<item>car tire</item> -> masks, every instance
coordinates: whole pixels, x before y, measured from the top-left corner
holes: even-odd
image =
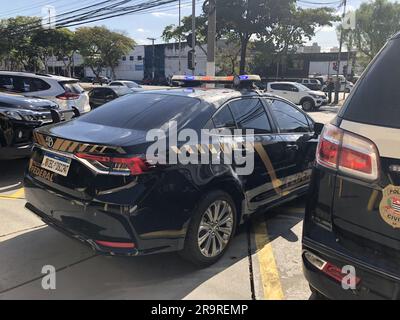
[[[191,222],[187,231],[184,247],[180,254],[184,259],[199,267],[204,268],[209,266],[215,263],[224,255],[228,248],[235,233],[237,224],[237,214],[235,204],[231,197],[225,192],[216,190],[208,193],[199,203],[196,208]]]
[[[302,104],[302,109],[307,112],[308,112],[312,111],[315,107],[315,104],[313,100],[309,99],[306,99],[302,101],[301,106]]]

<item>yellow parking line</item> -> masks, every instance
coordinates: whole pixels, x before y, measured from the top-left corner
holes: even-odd
[[[0,195],[0,199],[16,200],[21,199],[25,199],[25,193],[24,188],[20,188],[22,189],[18,189],[17,191],[10,195]]]
[[[272,244],[269,239],[266,222],[260,220],[253,222],[253,227],[254,231],[257,250],[257,254],[260,267],[261,281],[262,281],[264,297],[265,300],[283,300],[284,296],[280,280],[280,275],[276,263],[273,252]]]

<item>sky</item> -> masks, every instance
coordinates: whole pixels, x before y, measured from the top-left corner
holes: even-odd
[[[113,30],[126,32],[130,36],[139,44],[148,44],[152,42],[146,39],[152,37],[157,38],[156,43],[162,43],[161,35],[165,26],[172,24],[178,24],[178,5],[176,4],[164,9],[152,9],[152,13],[143,13],[119,17],[87,25],[104,25]],[[99,2],[99,0],[13,0],[15,1],[0,0],[1,5],[0,14],[0,19],[20,15],[34,15],[41,16],[41,10],[46,5],[54,6],[57,13],[58,14],[81,8],[85,6],[91,5]],[[326,51],[333,47],[338,46],[338,42],[335,27],[325,27],[318,30],[316,37],[307,44],[318,42],[324,51]],[[356,9],[361,3],[370,0],[348,0],[348,6],[350,10]],[[187,0],[181,0],[187,5],[183,5],[182,12],[183,16],[191,14],[191,6]],[[197,13],[201,13],[201,6],[202,0],[196,0],[198,4],[197,7]],[[301,4],[303,8],[317,7],[322,5]],[[332,3],[332,0],[309,1],[309,2],[326,3]]]

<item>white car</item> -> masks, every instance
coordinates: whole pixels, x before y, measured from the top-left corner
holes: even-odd
[[[88,95],[80,85],[78,80],[59,76],[29,73],[19,72],[0,71],[0,91],[12,93],[17,93],[29,97],[35,97],[50,100],[58,104],[61,110],[69,110],[73,107],[77,108],[81,114],[87,113],[91,110]]]
[[[140,85],[133,81],[117,80],[115,81],[111,81],[113,82],[109,83],[109,86],[114,87],[125,87],[130,89],[132,93],[133,92],[138,92],[143,91],[143,89]]]
[[[304,111],[310,111],[319,109],[322,106],[327,104],[328,100],[324,92],[320,91],[313,91],[303,85],[299,83],[293,82],[272,82],[267,84],[267,92],[280,96],[288,100],[297,105],[301,105]]]

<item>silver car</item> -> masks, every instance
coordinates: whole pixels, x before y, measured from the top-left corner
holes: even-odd
[[[71,78],[51,75],[6,71],[0,71],[0,92],[18,93],[27,97],[36,97],[50,100],[58,104],[61,110],[68,110],[74,107],[78,109],[81,114],[87,113],[91,110],[90,107],[88,95],[80,85],[78,80]]]

